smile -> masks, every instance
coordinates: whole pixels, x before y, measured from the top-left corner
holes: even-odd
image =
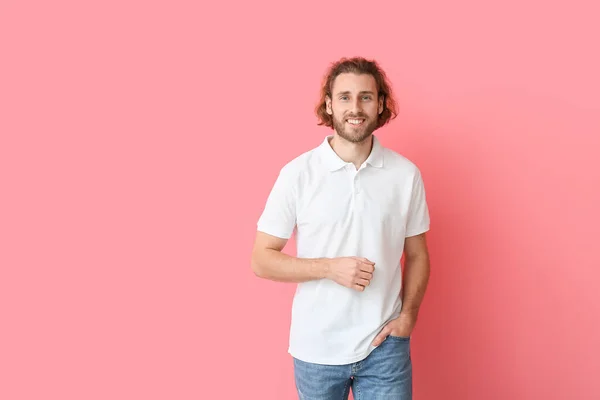
[[[352,125],[357,126],[363,125],[364,119],[348,119],[347,122]]]

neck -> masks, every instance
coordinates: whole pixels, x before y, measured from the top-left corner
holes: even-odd
[[[335,132],[333,137],[329,142],[333,150],[340,158],[346,162],[350,162],[354,164],[357,170],[358,170],[368,157],[371,152],[373,144],[373,134],[361,142],[357,143],[351,142],[344,139]]]

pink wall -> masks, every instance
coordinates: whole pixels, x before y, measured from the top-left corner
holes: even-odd
[[[600,160],[600,66],[596,1],[522,1],[328,2],[219,2],[199,7],[196,2],[54,2],[4,1],[0,4],[0,181],[2,189],[0,216],[0,399],[295,399],[291,359],[286,353],[293,285],[260,280],[251,273],[249,260],[255,225],[279,168],[294,156],[319,144],[328,131],[316,126],[312,110],[326,65],[345,54],[377,58],[392,79],[402,110],[397,120],[378,133],[384,144],[414,160],[423,172],[430,206],[432,278],[413,338],[415,400],[600,399],[600,301],[597,290],[600,277]]]

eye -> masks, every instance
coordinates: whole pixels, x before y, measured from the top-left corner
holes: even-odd
[[[371,96],[367,95],[362,97],[364,98],[362,99],[367,100],[371,100]]]
[[[348,96],[342,96],[341,95],[340,100],[347,100],[348,98]]]

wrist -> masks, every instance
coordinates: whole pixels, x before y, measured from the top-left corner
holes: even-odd
[[[401,316],[409,317],[413,319],[416,319],[418,315],[418,309],[405,309],[403,308],[400,313]]]
[[[317,268],[317,277],[320,279],[328,279],[330,278],[331,266],[330,259],[328,258],[320,258],[316,260]]]

